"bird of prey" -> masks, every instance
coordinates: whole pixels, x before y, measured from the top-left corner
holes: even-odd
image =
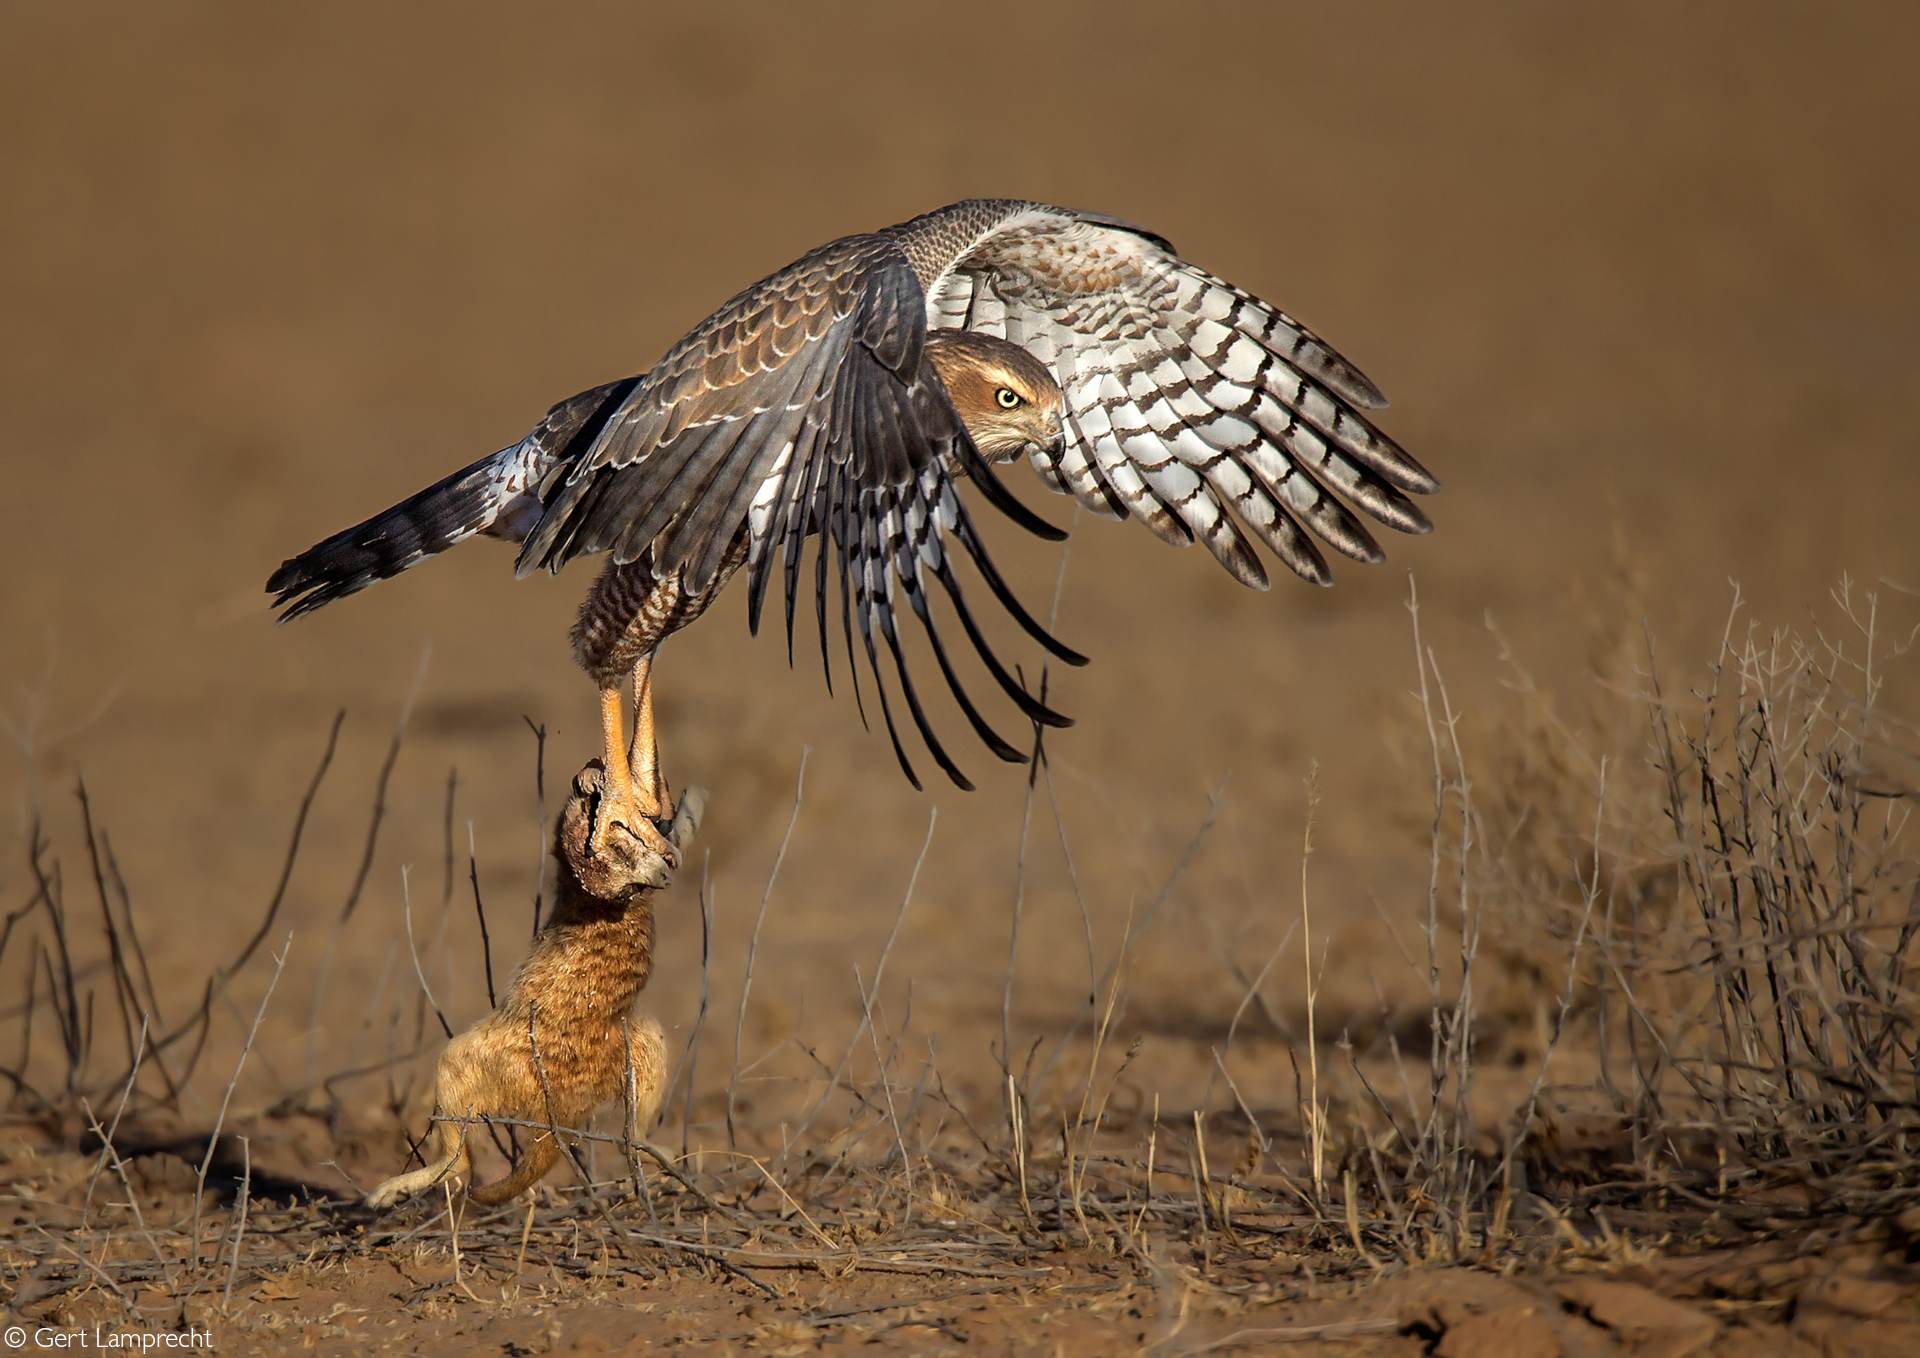
[[[828,615],[837,609],[851,669],[856,625],[899,765],[918,788],[882,679],[876,633],[891,655],[901,698],[932,758],[958,786],[971,786],[936,736],[910,679],[895,619],[904,598],[966,720],[991,752],[1012,762],[1025,756],[990,726],[962,687],[930,608],[935,583],[990,675],[1031,722],[1067,724],[997,659],[963,597],[953,562],[964,555],[1002,608],[1055,657],[1083,664],[1022,607],[990,560],[956,485],[965,479],[1000,512],[1047,538],[1064,536],[1006,492],[989,466],[1024,457],[1047,485],[1103,516],[1135,518],[1168,543],[1201,542],[1242,584],[1265,589],[1268,578],[1249,536],[1307,582],[1331,582],[1318,542],[1361,562],[1381,559],[1380,547],[1350,505],[1400,532],[1427,532],[1431,523],[1408,495],[1435,491],[1436,480],[1361,413],[1386,403],[1366,376],[1291,316],[1179,257],[1165,238],[1117,219],[1028,201],[972,199],[819,247],[726,302],[644,372],[559,402],[524,438],[282,564],[266,585],[286,621],[350,594],[481,532],[519,542],[518,576],[599,552],[609,558],[572,631],[577,660],[600,687],[608,800],[597,835],[616,822],[660,852],[672,805],[660,767],[652,710],[652,657],[666,637],[696,620],[744,565],[749,626],[755,630],[779,558],[790,664],[797,599],[810,591],[829,688]],[[632,683],[636,731],[625,741],[622,687]],[[802,584],[804,549],[817,537],[809,587]]]

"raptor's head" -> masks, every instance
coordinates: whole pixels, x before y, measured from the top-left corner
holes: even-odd
[[[1001,339],[961,330],[936,330],[927,336],[927,354],[981,454],[990,461],[1006,461],[1040,448],[1057,450],[1061,445],[1064,398],[1050,370],[1022,347]]]

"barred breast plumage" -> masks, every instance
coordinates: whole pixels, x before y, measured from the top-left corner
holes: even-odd
[[[668,637],[699,619],[747,559],[747,537],[742,532],[714,575],[699,588],[689,588],[684,566],[662,575],[656,571],[651,552],[630,563],[608,562],[582,605],[571,634],[577,661],[603,691],[624,682],[642,658],[651,655]]]

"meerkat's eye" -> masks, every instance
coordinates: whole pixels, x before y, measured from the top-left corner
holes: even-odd
[[[1016,392],[1010,388],[1002,386],[996,389],[995,396],[996,402],[1000,408],[1010,410],[1016,408],[1025,403],[1023,398]]]

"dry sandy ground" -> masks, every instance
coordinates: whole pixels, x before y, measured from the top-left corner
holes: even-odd
[[[1307,769],[1320,770],[1315,886],[1336,1023],[1416,991],[1385,926],[1423,899],[1422,753],[1405,754],[1414,674],[1407,571],[1417,576],[1427,636],[1468,719],[1496,720],[1506,700],[1490,617],[1537,678],[1578,704],[1593,692],[1596,653],[1646,619],[1668,656],[1705,658],[1737,581],[1762,618],[1803,621],[1838,577],[1920,586],[1913,431],[1920,422],[1920,217],[1911,6],[1633,5],[1163,6],[1159,5],[457,7],[18,4],[0,22],[7,211],[0,214],[0,408],[6,415],[0,710],[15,741],[0,774],[9,842],[22,844],[36,803],[70,857],[82,773],[134,888],[163,992],[189,1005],[210,958],[232,952],[272,890],[293,812],[337,708],[349,714],[282,917],[294,947],[242,1093],[259,1103],[301,1076],[319,957],[359,857],[375,775],[409,691],[418,688],[377,857],[319,1008],[321,1061],[385,1043],[366,998],[392,959],[403,884],[437,902],[449,770],[494,908],[522,917],[535,863],[532,720],[548,727],[548,800],[595,744],[591,695],[564,643],[585,573],[515,585],[506,548],[483,542],[290,629],[270,627],[260,584],[280,558],[519,434],[554,398],[641,367],[722,297],[816,242],[971,194],[1028,195],[1131,217],[1325,333],[1394,398],[1385,426],[1444,479],[1432,538],[1391,542],[1389,566],[1341,570],[1335,590],[1242,591],[1197,550],[1169,551],[1140,529],[1080,520],[1066,567],[1059,630],[1095,662],[1053,681],[1077,725],[1052,746],[1064,817],[1101,955],[1163,879],[1224,782],[1217,826],[1141,949],[1123,1038],[1144,1037],[1142,1088],[1187,1108],[1208,1084],[1207,1041],[1240,997],[1223,957],[1263,958],[1296,919]],[[809,748],[804,806],[767,923],[745,1046],[836,1041],[860,1010],[851,964],[871,970],[935,808],[939,822],[891,968],[957,1092],[990,1109],[1023,778],[972,755],[980,792],[910,794],[879,736],[726,604],[668,651],[659,672],[669,775],[709,786],[714,1010],[731,1018],[753,915]],[[1087,944],[1055,836],[1038,820],[1012,1026],[1019,1047],[1085,1006]],[[690,883],[662,908],[661,969],[643,1003],[683,1037],[699,1003],[699,916]],[[994,524],[996,555],[1036,607],[1049,600],[1061,555]],[[474,933],[461,915],[442,1001],[458,1022],[484,1009]],[[256,966],[215,1042],[219,1068],[266,981]],[[1041,1330],[988,1319],[989,1347],[1037,1344]],[[14,848],[0,869],[8,909],[29,891]],[[727,1304],[683,1298],[715,1316],[709,1335],[743,1328]]]

